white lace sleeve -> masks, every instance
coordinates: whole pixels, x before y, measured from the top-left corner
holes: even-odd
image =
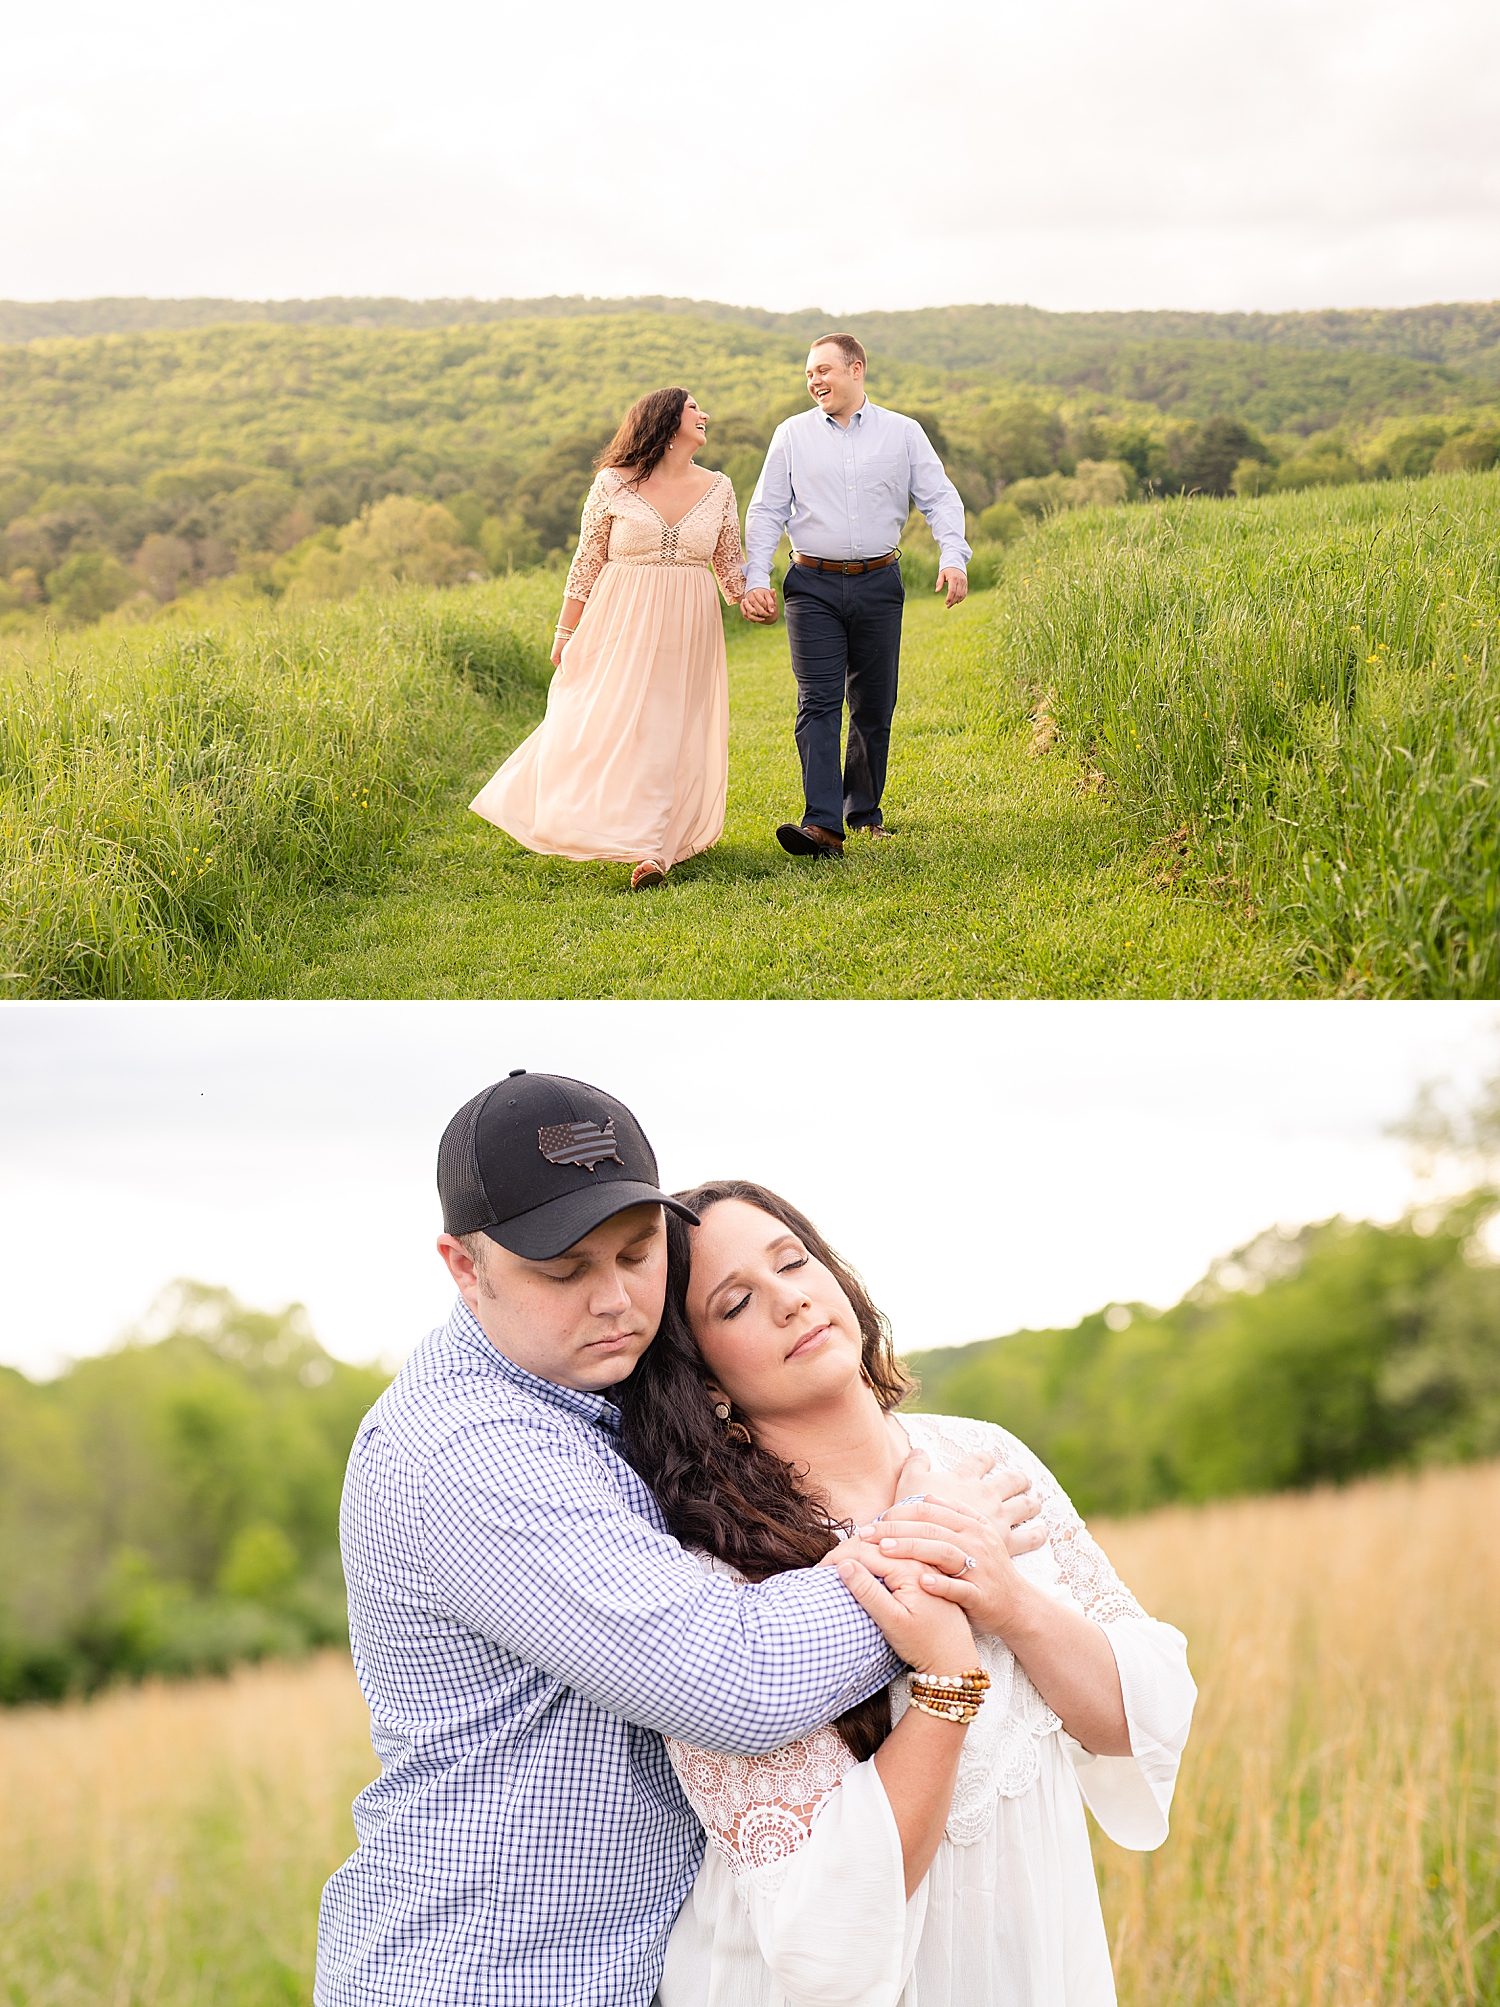
[[[732,1868],[735,1893],[750,1921],[759,1950],[789,2007],[895,2007],[912,1967],[926,1911],[926,1884],[907,1902],[902,1849],[893,1814],[873,1762],[858,1763],[831,1727],[767,1756],[741,1758],[697,1750],[668,1739],[668,1754],[711,1843]]]
[[[712,566],[725,599],[731,603],[738,603],[745,593],[745,570],[740,536],[737,504],[732,483],[727,476],[723,476],[723,514],[712,560]]]
[[[564,597],[586,601],[607,560],[611,530],[610,499],[619,480],[611,469],[602,469],[596,477],[583,506],[579,540],[568,571],[564,591]]]
[[[1036,1741],[1049,1732],[1060,1733],[1087,1803],[1105,1832],[1120,1845],[1143,1850],[1157,1847],[1167,1835],[1167,1815],[1196,1697],[1182,1633],[1149,1617],[1126,1588],[1052,1472],[1017,1438],[995,1425],[962,1418],[914,1415],[901,1418],[913,1445],[926,1451],[936,1472],[951,1467],[976,1450],[995,1451],[1006,1466],[1026,1475],[1039,1498],[1050,1544],[1015,1564],[1039,1586],[1066,1598],[1106,1631],[1119,1671],[1132,1752],[1129,1757],[1094,1757],[1061,1730],[1061,1724],[1000,1640],[980,1636],[977,1648],[995,1683],[966,1742],[948,1826],[949,1837],[961,1842],[979,1835],[995,1795],[1018,1796],[1037,1775]]]

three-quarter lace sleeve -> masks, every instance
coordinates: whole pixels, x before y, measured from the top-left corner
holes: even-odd
[[[597,475],[584,504],[578,544],[569,567],[565,587],[565,597],[586,601],[608,558],[611,522],[610,500],[616,481],[608,469],[602,469]]]
[[[987,1816],[986,1794],[1019,1795],[1037,1776],[1037,1758],[1026,1742],[1059,1730],[1088,1806],[1108,1836],[1122,1846],[1149,1851],[1167,1838],[1169,1807],[1197,1696],[1181,1632],[1150,1617],[1126,1588],[1057,1479],[1019,1439],[995,1425],[964,1418],[912,1415],[904,1420],[908,1435],[932,1459],[935,1490],[942,1473],[976,1450],[992,1451],[1003,1466],[1026,1475],[1039,1502],[1048,1545],[1015,1561],[1016,1570],[1049,1594],[1068,1601],[1105,1631],[1119,1674],[1131,1747],[1128,1757],[1095,1756],[1070,1737],[1002,1642],[980,1634],[976,1646],[990,1673],[994,1688],[965,1742],[947,1831],[962,1844],[974,1838]],[[900,1684],[893,1691],[893,1711],[900,1710]]]
[[[669,1739],[668,1754],[713,1846],[733,1874],[734,1892],[752,1927],[758,1947],[788,2007],[894,2007],[910,1973],[926,1912],[926,1881],[908,1903],[905,1895],[902,1847],[893,1814],[873,1762],[858,1763],[831,1727],[767,1756],[743,1758],[696,1750]]]
[[[723,518],[711,562],[725,599],[732,603],[740,601],[746,589],[745,568],[739,528],[737,504],[732,483],[726,475],[724,479]]]

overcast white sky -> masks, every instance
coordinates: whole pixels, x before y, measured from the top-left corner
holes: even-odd
[[[69,6],[7,9],[0,81],[0,294],[24,300],[98,295],[503,295],[668,293],[836,312],[987,300],[1084,307],[1302,308],[1500,295],[1500,11],[1491,0],[1051,0],[954,0],[937,11],[887,0],[831,9],[764,0],[753,9],[592,0],[551,7],[434,0],[417,9],[388,0],[220,0],[74,0]]]
[[[226,1284],[258,1306],[305,1300],[321,1339],[341,1357],[399,1359],[446,1310],[449,1290],[431,1245],[440,1224],[432,1175],[439,1133],[456,1106],[515,1065],[589,1078],[625,1099],[645,1123],[669,1188],[728,1173],[760,1177],[803,1205],[866,1276],[908,1350],[1073,1319],[1114,1299],[1169,1304],[1219,1255],[1277,1220],[1397,1215],[1415,1189],[1404,1151],[1383,1134],[1425,1076],[1473,1078],[1497,1057],[1494,1007],[1432,1004],[531,1004],[12,1005],[0,1007],[0,1360],[38,1375],[108,1344],[176,1274]]]

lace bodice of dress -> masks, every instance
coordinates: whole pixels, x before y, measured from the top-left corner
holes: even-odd
[[[1016,1562],[1022,1572],[1041,1582],[1056,1573],[1056,1584],[1084,1614],[1101,1624],[1144,1613],[1121,1583],[1064,1492],[1040,1460],[1017,1439],[995,1425],[964,1419],[914,1414],[899,1418],[913,1447],[925,1451],[935,1472],[955,1467],[964,1457],[981,1450],[995,1452],[1004,1466],[1026,1475],[1041,1501],[1041,1515],[1048,1529],[1050,1547]],[[1040,1740],[1061,1728],[1060,1722],[1001,1639],[981,1634],[976,1640],[977,1652],[991,1679],[991,1689],[965,1739],[946,1831],[955,1844],[969,1844],[981,1838],[992,1825],[997,1797],[1018,1798],[1033,1786],[1040,1771]],[[899,1719],[907,1704],[904,1679],[891,1687],[893,1721]]]
[[[726,474],[715,474],[707,493],[675,524],[669,526],[654,507],[627,484],[617,469],[601,469],[584,504],[578,545],[567,576],[565,596],[586,601],[606,563],[676,567],[692,565],[712,569],[727,600],[738,601],[744,594],[744,577],[737,508],[732,484]]]

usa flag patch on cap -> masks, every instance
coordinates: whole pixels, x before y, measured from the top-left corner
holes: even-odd
[[[582,1166],[593,1172],[599,1162],[611,1160],[623,1164],[616,1147],[613,1118],[601,1124],[590,1121],[578,1121],[541,1127],[538,1132],[539,1150],[549,1162],[562,1166]]]

